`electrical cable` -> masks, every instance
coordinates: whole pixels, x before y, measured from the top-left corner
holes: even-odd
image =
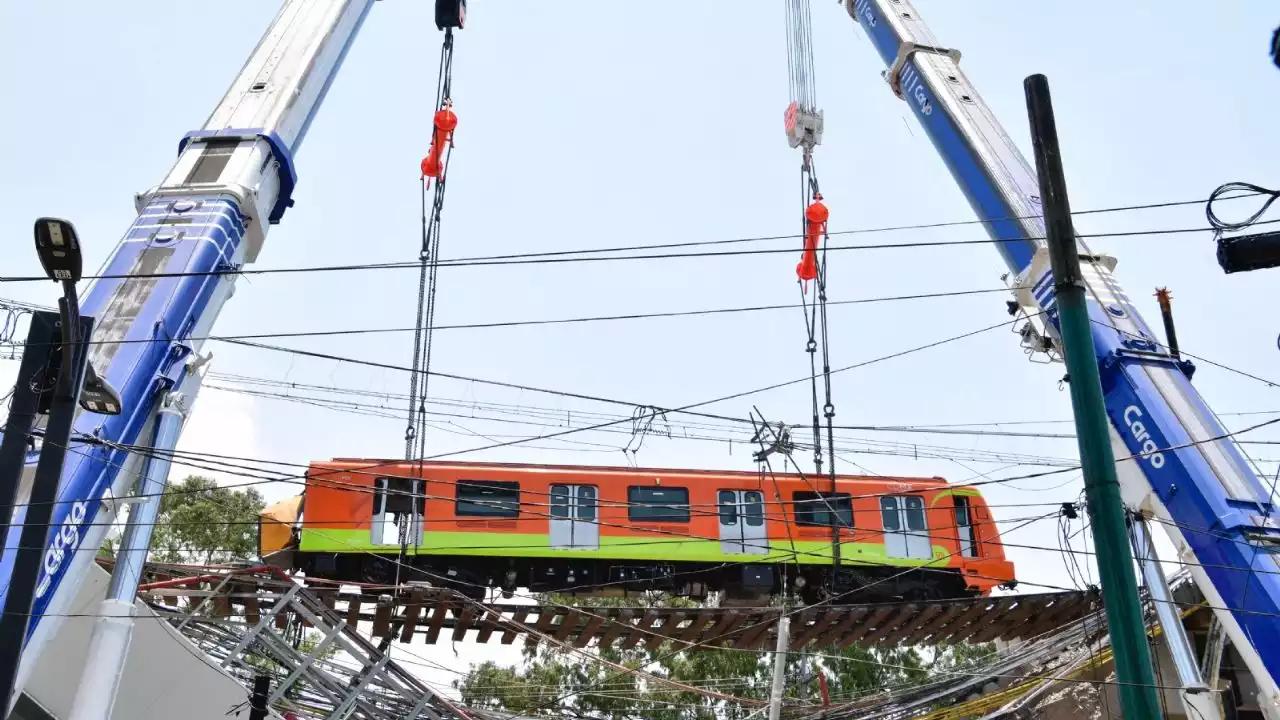
[[[1243,182],[1230,182],[1220,186],[1213,191],[1205,205],[1206,218],[1211,228],[1220,236],[1223,232],[1237,231],[1245,229],[1257,223],[1272,205],[1280,196],[1280,191],[1272,190],[1255,184]],[[1257,211],[1243,220],[1237,221],[1224,221],[1217,213],[1214,208],[1214,203],[1220,200],[1229,193],[1238,193],[1243,192],[1253,196],[1261,195],[1266,197],[1265,202]]]
[[[1070,420],[1016,421],[985,423],[965,423],[942,425],[835,425],[835,429],[871,432],[934,434],[985,437],[1009,437],[1039,439],[1075,439],[1074,433],[1054,433],[1007,431],[969,430],[964,428],[987,426],[1072,423],[1071,419]],[[567,412],[583,417],[605,417],[596,413],[522,404],[517,406],[457,399],[435,398],[428,403],[472,408],[532,417],[561,417]],[[209,373],[206,378],[253,385],[263,385],[292,389],[301,389],[379,398],[407,398],[401,394],[274,380],[249,376]],[[336,409],[365,409],[392,411],[392,407],[315,397],[269,393],[206,383],[204,387],[273,399],[288,400],[309,404],[329,403]],[[699,437],[687,435],[689,429],[731,430],[723,425],[708,425],[685,422],[672,428],[684,428],[688,439],[727,440],[723,438]],[[1220,416],[1280,415],[1280,410],[1216,413]],[[513,420],[437,412],[439,416],[472,419],[486,419],[498,422],[521,422]],[[704,413],[689,414],[741,424],[743,419]],[[1241,440],[1238,444],[1280,444],[1280,441],[1259,441]],[[1261,459],[1260,462],[1278,462],[1273,459]],[[680,439],[673,431],[671,438]],[[863,467],[865,474],[874,474]]]
[[[452,258],[438,260],[440,267],[485,267],[538,265],[592,262],[688,259],[769,255],[794,252],[788,248],[653,254],[596,256],[585,253],[624,252],[633,249],[653,249],[660,246],[637,246],[632,248],[615,248]],[[86,279],[129,279],[281,274],[408,269],[417,269],[421,266],[416,260],[378,263],[354,263],[337,265],[282,268],[246,268],[192,272],[185,271],[129,274],[106,274],[82,277]],[[831,252],[938,248],[1043,241],[1044,237],[1025,237],[1012,239],[996,239],[946,240],[909,243],[887,243],[835,246],[827,249]],[[1079,234],[1078,238],[1115,238],[1193,234],[1214,231],[1212,227],[1199,226],[1191,228],[1158,228],[1139,231],[1120,231],[1105,233]],[[47,282],[46,276],[0,276],[0,283]],[[796,236],[776,236],[768,239],[788,239]],[[1259,225],[1280,222],[1274,220],[1255,223]],[[830,234],[842,234],[839,230]]]
[[[255,482],[221,486],[225,488],[238,488],[278,482],[305,485],[309,479],[313,481],[319,477],[337,473],[371,474],[370,471],[402,464],[402,460],[363,463],[358,467],[324,471],[320,473],[305,473],[301,475],[285,475],[267,478],[249,473],[240,472],[246,477],[257,478]],[[1001,483],[1017,480],[1031,479],[1062,474],[1080,469],[1078,465],[1073,467],[1031,473],[1005,478],[1001,478],[966,483],[964,487],[975,487],[988,484]],[[1165,452],[1232,437],[1280,422],[1280,418],[1272,420],[1215,437],[1164,448],[1159,448],[1153,452]],[[113,446],[120,449],[157,455],[167,455],[172,458],[181,459],[182,453],[175,451],[166,451],[162,453],[146,446],[136,446],[117,443],[106,443],[98,438],[86,437],[80,439],[87,444],[97,444]],[[188,453],[188,455],[207,457],[234,457],[208,453]],[[1142,453],[1125,458],[1117,458],[1117,460],[1132,459],[1146,455]],[[15,503],[9,508],[26,507],[27,503]],[[851,497],[878,497],[879,493],[869,495],[857,495]],[[266,461],[270,463],[291,465],[293,463],[280,463],[276,461]],[[75,501],[55,501],[50,504],[58,504]],[[68,448],[69,452],[79,452],[74,448]],[[210,469],[226,472],[215,466]],[[451,455],[460,453],[445,453],[442,455]],[[329,484],[334,484],[334,481],[325,480]],[[371,488],[362,488],[366,491],[371,491]],[[438,457],[426,459],[438,459]],[[187,461],[187,465],[193,465]],[[6,509],[0,506],[0,510]]]
[[[432,331],[488,329],[552,325],[566,325],[602,322],[706,316],[786,310],[805,307],[804,305],[777,304],[767,305],[661,312],[649,312],[596,316],[433,325]],[[415,327],[395,327],[391,328],[358,328],[306,331],[288,331],[221,335],[187,336],[182,341],[223,341],[309,337],[332,337],[416,332]],[[928,299],[940,299],[1009,292],[1008,288],[981,289],[923,293],[875,297],[828,302],[833,307]],[[89,340],[84,345],[171,343],[173,338],[135,338],[116,340]],[[28,343],[13,343],[13,348],[26,348]]]
[[[877,364],[972,337],[986,332],[1015,324],[1017,320],[998,323],[922,345],[856,363],[832,370],[832,375]],[[332,354],[246,341],[227,340],[233,344],[300,356],[404,372],[412,372],[412,368],[388,363],[356,359]],[[429,371],[436,376],[512,389],[544,393],[556,396],[631,406],[635,407],[642,404],[568,392],[551,390],[524,385],[482,379],[434,371]],[[644,404],[669,413],[686,413],[690,410],[769,391],[809,381],[811,376],[795,379],[674,408]],[[604,423],[604,426],[615,425],[625,421]],[[542,436],[537,439],[546,439],[551,436]]]

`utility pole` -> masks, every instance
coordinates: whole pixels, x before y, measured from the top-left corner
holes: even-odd
[[[1027,78],[1024,84],[1057,304],[1058,327],[1067,369],[1077,437],[1111,643],[1114,654],[1119,696],[1125,720],[1158,720],[1161,715],[1123,507],[1095,353],[1085,288],[1081,272],[1047,77],[1036,74]]]
[[[777,624],[777,637],[768,720],[779,720],[782,700],[785,688],[785,669],[787,653],[789,645],[789,619],[785,606]]]
[[[3,432],[3,439],[0,443],[0,517],[4,518],[0,524],[6,537],[20,486],[28,450],[31,446],[31,432],[40,402],[40,393],[36,387],[42,371],[48,367],[51,355],[59,340],[58,313],[39,311],[32,314],[22,358],[12,396],[10,410]]]
[[[50,522],[56,500],[59,481],[77,405],[77,399],[87,355],[84,351],[90,338],[93,324],[92,318],[74,317],[69,303],[64,297],[60,301],[62,333],[61,360],[50,404],[49,417],[17,548],[9,587],[0,619],[0,709],[7,710],[11,705],[13,688],[27,635],[30,613],[43,558],[50,534]]]

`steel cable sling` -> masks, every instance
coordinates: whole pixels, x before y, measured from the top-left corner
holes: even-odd
[[[421,244],[419,254],[420,271],[409,396],[408,420],[404,436],[406,460],[418,460],[418,476],[422,477],[426,435],[426,408],[436,300],[441,232],[441,217],[445,195],[447,171],[453,145],[453,133],[458,120],[452,109],[451,78],[454,41],[452,27],[445,27],[439,67],[431,146],[427,156],[421,161]],[[410,544],[410,532],[420,526],[415,519],[420,510],[425,516],[424,500],[411,491],[410,506],[407,513],[396,513],[400,550],[396,573],[396,585],[400,583],[400,569],[406,561]],[[413,546],[417,546],[419,533],[413,532]],[[428,195],[432,201],[428,210]]]
[[[826,283],[829,210],[823,203],[813,159],[813,149],[822,142],[823,114],[817,107],[809,0],[786,0],[787,48],[791,101],[783,117],[789,146],[802,149],[801,184],[804,240],[801,260],[796,268],[807,335],[806,351],[810,358],[814,463],[817,475],[822,476],[824,461],[822,430],[822,417],[826,419],[827,473],[829,477],[831,498],[818,497],[826,507],[832,528],[832,556],[834,565],[840,565],[839,529],[842,522],[840,514],[832,505],[836,491],[834,436],[834,405],[832,399],[828,330]],[[820,405],[817,383],[817,352],[820,342],[822,351],[823,400]],[[816,285],[814,298],[810,302],[807,290],[810,281]]]

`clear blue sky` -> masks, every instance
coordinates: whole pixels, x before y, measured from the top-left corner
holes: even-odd
[[[781,3],[580,3],[570,10],[534,3],[476,0],[457,43],[453,92],[460,121],[444,219],[443,256],[458,257],[794,233],[799,229],[798,158],[783,139],[781,116],[788,99]],[[1075,209],[1201,198],[1230,179],[1278,185],[1280,73],[1264,54],[1278,15],[1270,2],[965,2],[925,0],[918,7],[941,42],[963,50],[962,67],[1020,147],[1028,149],[1022,79],[1035,71],[1050,77]],[[0,95],[9,100],[0,122],[0,232],[7,242],[0,275],[38,272],[29,239],[31,219],[46,213],[74,219],[95,268],[134,217],[132,194],[160,181],[184,132],[200,127],[271,19],[278,4],[264,0],[227,0],[217,5],[151,0],[120,4],[62,1],[6,4],[0,12]],[[427,150],[440,38],[424,1],[387,0],[376,5],[299,153],[296,205],[271,233],[257,267],[401,261],[417,257],[419,159]],[[434,370],[675,407],[806,375],[805,335],[798,311],[437,333]],[[840,6],[824,0],[813,4],[818,100],[826,112],[826,136],[816,156],[834,230],[972,219],[973,215],[920,129],[879,77],[881,63]],[[441,270],[437,322],[452,324],[795,302],[794,255]],[[1063,369],[1030,364],[1004,329],[835,377],[837,421],[852,424],[929,424],[1066,419],[1069,398],[1056,387]],[[1259,375],[1280,378],[1275,272],[1224,276],[1207,234],[1119,238],[1093,243],[1121,260],[1116,275],[1155,322],[1154,286],[1172,287],[1183,348]],[[398,457],[404,422],[208,390],[183,443],[187,449],[303,462],[335,456]],[[222,335],[410,325],[416,299],[416,270],[246,277],[215,328]],[[1001,322],[1005,295],[990,295],[832,308],[832,363],[842,366]],[[829,291],[833,300],[999,287],[1004,267],[994,248],[983,246],[846,252],[832,256]],[[390,392],[406,392],[404,375],[211,343],[217,372]],[[641,465],[752,468],[742,443],[648,439],[639,454]],[[868,449],[853,438],[1063,458],[1076,454],[1071,441],[845,433],[850,448]],[[556,445],[459,456],[486,460],[622,464],[626,436],[596,433],[573,438],[599,445]],[[1219,412],[1277,409],[1276,389],[1202,364],[1195,383]],[[1036,470],[991,463],[862,454],[847,457],[876,472],[965,478]],[[431,386],[435,397],[627,414],[629,409],[440,380]],[[410,363],[411,335],[288,340],[281,344],[397,364]],[[458,418],[428,436],[431,452],[454,451],[545,429]],[[1201,208],[1082,217],[1081,233],[1202,226]],[[755,403],[772,419],[803,420],[809,413],[806,385],[710,407],[740,417]],[[1074,499],[1080,484],[1051,478],[987,490],[994,504]],[[1067,585],[1059,554],[1011,550],[1025,580]],[[984,238],[977,226],[842,238],[841,244]],[[0,296],[51,304],[53,285],[9,285]],[[1052,521],[1009,538],[1053,548]],[[1041,511],[1012,508],[997,511],[1006,520]],[[1255,456],[1280,458],[1280,448],[1250,447]]]

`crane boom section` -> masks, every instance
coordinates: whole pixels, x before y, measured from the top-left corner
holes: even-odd
[[[237,269],[256,258],[270,225],[278,222],[290,204],[295,179],[292,158],[374,0],[286,0],[270,27],[203,128],[181,139],[178,159],[161,184],[137,197],[138,215],[83,302],[83,313],[98,318],[89,361],[121,394],[123,413],[112,418],[82,412],[75,421],[71,451],[64,467],[28,631],[28,642],[18,680],[19,689],[57,628],[115,516],[113,499],[129,494],[144,455],[129,446],[147,444],[161,395],[180,386],[224,302],[232,295]],[[0,567],[0,579],[10,576],[25,508],[16,510]]]
[[[1142,472],[1121,472],[1127,502],[1162,517],[1182,551],[1194,556],[1194,576],[1231,635],[1263,690],[1263,701],[1276,705],[1280,660],[1280,569],[1274,553],[1280,540],[1270,496],[1228,433],[1190,383],[1191,366],[1168,354],[1112,275],[1114,259],[1082,254],[1095,345],[1113,438],[1134,458],[1120,464]],[[908,0],[845,0],[849,15],[862,27],[886,65],[885,79],[922,125],[1015,276],[1015,291],[1030,320],[1045,320],[1046,349],[1056,334],[1055,291],[1047,257],[1036,175],[959,68],[959,52],[939,45]]]

